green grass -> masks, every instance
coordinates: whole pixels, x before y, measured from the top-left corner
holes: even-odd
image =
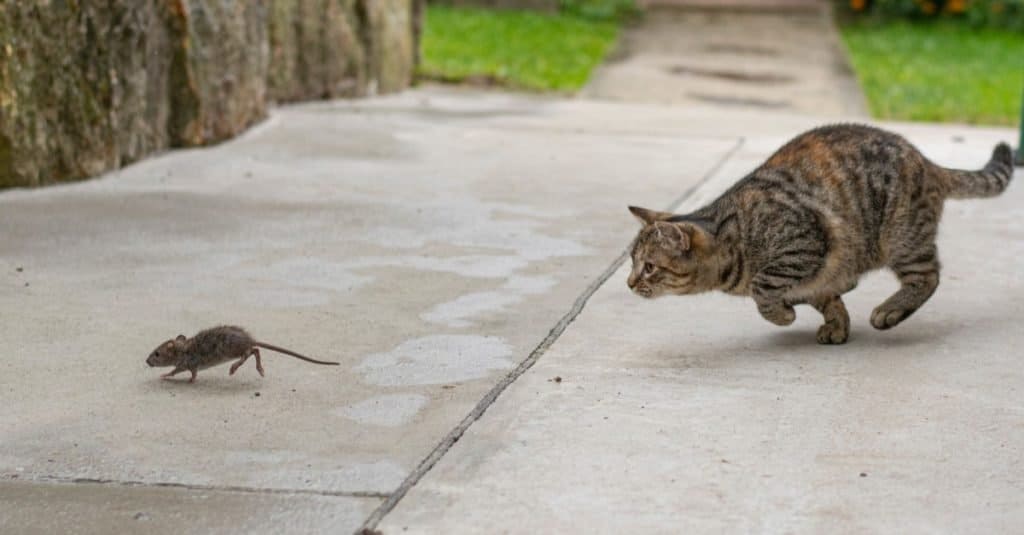
[[[517,88],[535,90],[574,91],[584,85],[594,67],[601,63],[617,37],[618,25],[615,21],[600,21],[567,14],[551,15],[521,11],[497,11],[429,5],[426,14],[426,23],[422,40],[422,60],[420,75],[428,78],[454,82],[480,78]]]
[[[1019,118],[1024,78],[1024,34],[998,29],[978,29],[953,21],[941,21],[929,23],[862,21],[842,26],[842,34],[873,115],[880,118],[903,120],[1007,125],[1016,123]]]

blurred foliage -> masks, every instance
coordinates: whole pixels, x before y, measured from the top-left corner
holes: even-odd
[[[998,27],[1024,32],[1024,0],[850,0],[843,3],[854,13],[871,15],[881,18],[933,19],[938,18],[963,21],[977,27]]]
[[[502,11],[473,8],[458,8],[429,4],[426,14],[426,22],[422,39],[422,61],[419,74],[426,78],[444,81],[505,85],[522,89],[568,91],[576,90],[586,82],[593,68],[600,64],[617,38],[618,26],[616,22],[583,17],[571,14],[546,14],[524,11]]]
[[[921,21],[867,19],[842,25],[841,32],[874,116],[889,119],[1011,125],[1019,118],[1024,71],[1024,33],[998,28],[973,28],[960,22],[947,20]]]
[[[559,0],[561,13],[573,15],[595,20],[623,20],[637,16],[640,12],[634,0]]]

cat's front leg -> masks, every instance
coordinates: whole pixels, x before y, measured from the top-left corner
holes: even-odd
[[[795,312],[793,306],[784,300],[782,296],[789,289],[778,287],[772,282],[767,281],[765,277],[757,275],[752,282],[752,296],[757,306],[759,312],[766,320],[777,325],[786,326],[794,322],[795,318]]]
[[[808,302],[823,315],[825,322],[817,331],[817,341],[822,344],[843,344],[847,341],[849,334],[850,322],[848,313],[839,294],[829,296],[817,296]]]
[[[780,299],[771,301],[759,300],[755,296],[755,300],[759,312],[765,319],[779,326],[787,326],[793,323],[795,319],[795,311],[793,307]]]

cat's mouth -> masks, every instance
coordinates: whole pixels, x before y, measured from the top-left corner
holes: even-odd
[[[654,297],[654,293],[652,289],[648,287],[637,287],[632,289],[635,294],[645,298],[649,299]]]

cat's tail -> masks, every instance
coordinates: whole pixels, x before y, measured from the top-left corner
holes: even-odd
[[[948,198],[973,198],[992,197],[1000,194],[1006,189],[1013,175],[1013,155],[1010,147],[1005,143],[1000,143],[995,147],[991,159],[981,171],[969,171],[945,169],[944,177],[948,186]]]

